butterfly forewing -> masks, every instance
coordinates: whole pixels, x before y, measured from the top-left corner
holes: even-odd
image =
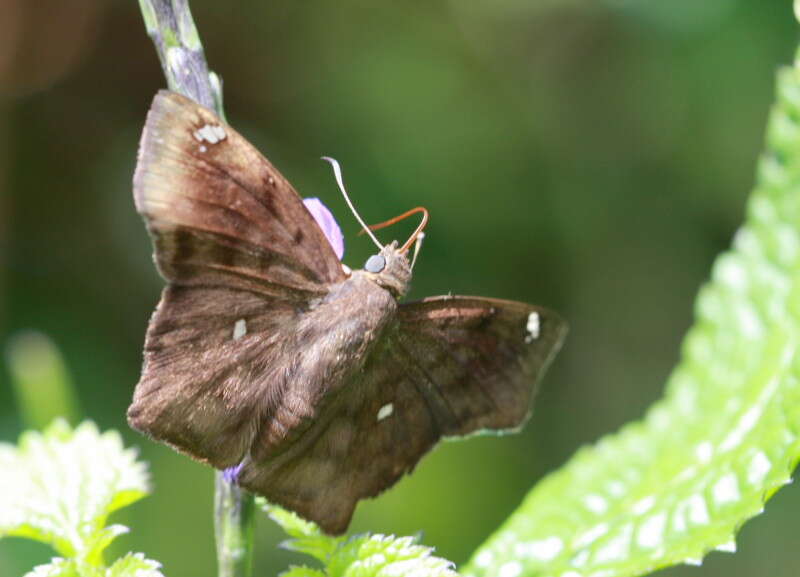
[[[320,285],[344,280],[341,264],[311,215],[287,180],[246,140],[207,109],[178,94],[162,91],[154,98],[142,138],[134,181],[134,195],[138,211],[143,215],[154,240],[156,260],[163,275],[169,281],[182,284],[218,284],[231,285],[292,298],[291,289],[322,292]]]
[[[331,284],[345,279],[340,262],[294,189],[247,141],[208,110],[181,95],[163,91],[155,96],[142,138],[134,181],[135,205],[145,219],[154,243],[155,259],[168,284],[150,324],[146,339],[143,371],[128,414],[132,426],[220,468],[238,463],[247,451],[262,422],[280,407],[286,380],[279,378],[293,352],[285,350],[302,312],[310,307],[310,299],[323,298]],[[245,333],[236,338],[237,325]]]

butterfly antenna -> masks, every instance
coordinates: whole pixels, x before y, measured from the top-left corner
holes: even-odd
[[[427,224],[429,218],[429,214],[426,208],[422,207],[416,207],[398,218],[402,218],[418,212],[422,212],[423,217],[417,228],[414,232],[400,249],[400,252],[406,252],[414,242],[420,240],[420,236],[424,236],[423,231]]]
[[[422,243],[425,237],[426,236],[424,232],[420,232],[417,237],[414,248],[414,252],[410,266],[411,270],[413,270],[417,257],[420,252]]]
[[[343,181],[341,169],[338,161],[330,157],[320,157],[332,166],[337,184],[346,201],[346,203],[357,220],[373,241],[380,251],[384,248],[362,219],[356,210],[349,197],[346,191]]]
[[[398,216],[383,222],[366,227],[367,232],[384,228],[402,220],[416,213],[422,213],[423,217],[416,230],[399,250],[399,252],[406,252],[415,241],[422,235],[424,236],[422,232],[426,226],[429,218],[429,214],[426,208],[422,207],[415,207]],[[360,234],[365,231],[361,231]]]

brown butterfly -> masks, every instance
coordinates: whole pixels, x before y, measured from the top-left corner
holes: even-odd
[[[443,437],[455,437],[486,430],[503,431],[519,428],[527,419],[537,383],[557,351],[566,332],[566,324],[552,311],[521,303],[476,297],[442,296],[398,304],[408,289],[412,269],[406,254],[422,228],[402,247],[396,242],[383,246],[362,271],[344,268],[319,225],[288,181],[247,141],[207,109],[178,94],[163,91],[155,96],[142,136],[134,182],[134,199],[152,237],[157,267],[168,283],[146,333],[143,371],[127,416],[132,427],[220,470],[235,467],[240,485],[319,524],[327,532],[337,534],[346,530],[358,499],[379,495],[406,473]]]

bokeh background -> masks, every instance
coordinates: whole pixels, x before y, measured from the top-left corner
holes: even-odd
[[[411,534],[420,530],[441,555],[460,562],[515,508],[529,487],[585,444],[637,417],[659,396],[691,320],[693,299],[715,255],[726,248],[742,216],[772,95],[775,68],[791,60],[797,35],[789,0],[568,0],[240,1],[192,0],[192,8],[212,67],[224,77],[228,119],[271,158],[305,196],[320,196],[337,214],[348,241],[345,263],[359,267],[372,249],[345,208],[321,154],[340,159],[351,194],[367,221],[378,222],[422,203],[433,215],[416,273],[412,297],[443,293],[482,294],[544,304],[561,312],[572,324],[568,342],[544,383],[532,423],[518,436],[445,443],[388,494],[359,506],[352,529]],[[163,563],[168,576],[214,576],[211,471],[133,433],[123,417],[138,375],[144,330],[162,284],[151,263],[149,242],[130,195],[138,136],[151,98],[165,84],[135,0],[0,0],[0,340],[4,348],[22,331],[38,330],[57,345],[80,401],[77,412],[121,433],[151,464],[156,493],[117,516],[133,533],[118,540],[115,551],[138,550]],[[736,556],[713,553],[700,568],[674,568],[659,574],[671,577],[797,577],[799,488],[789,486],[770,503],[766,514],[744,527]],[[7,539],[0,543],[0,575],[15,577],[52,555],[45,547]],[[264,517],[257,528],[257,575],[274,575],[296,557],[276,548],[280,532]],[[14,440],[25,425],[16,407],[7,360],[0,360],[0,440]],[[406,238],[410,224],[383,232],[382,238]]]

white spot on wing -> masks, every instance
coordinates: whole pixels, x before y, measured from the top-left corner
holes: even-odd
[[[379,422],[389,417],[393,414],[394,408],[392,403],[389,403],[382,406],[379,410],[377,414],[377,421]]]
[[[215,144],[225,139],[227,135],[223,127],[219,125],[213,125],[207,124],[195,131],[193,135],[198,142],[202,142],[205,141],[211,144]]]
[[[535,340],[540,336],[540,318],[538,313],[534,311],[529,314],[527,321],[526,328],[527,334],[525,338],[525,343],[529,344]]]
[[[246,335],[247,332],[247,328],[245,319],[240,319],[235,322],[233,333],[233,340],[238,340]]]

